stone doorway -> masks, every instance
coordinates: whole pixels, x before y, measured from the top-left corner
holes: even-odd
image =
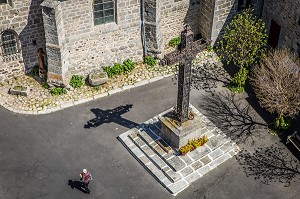
[[[46,70],[45,53],[43,49],[44,48],[40,48],[37,50],[38,58],[39,74],[40,78],[44,79],[46,76],[47,68]]]
[[[268,43],[271,47],[276,48],[278,44],[281,28],[281,26],[277,24],[274,20],[271,20],[271,24],[270,28],[269,35]]]

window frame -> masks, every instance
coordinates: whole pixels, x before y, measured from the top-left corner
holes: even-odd
[[[112,23],[116,23],[116,0],[93,0],[92,3],[93,20],[94,26],[102,25]],[[108,12],[109,12],[110,9],[114,13],[105,15],[105,11]],[[99,10],[95,10],[96,5],[97,6],[101,7],[101,3],[102,4],[102,8],[99,8]],[[100,14],[102,11],[102,16],[96,17],[96,14]],[[104,6],[106,6],[103,4],[107,4],[108,7],[105,10]],[[100,2],[94,3],[96,2],[94,1],[102,1]],[[113,5],[108,5],[110,3]],[[108,19],[111,17],[112,17],[112,19]]]
[[[17,55],[19,53],[20,53],[19,39],[18,35],[14,30],[8,29],[9,30],[5,30],[0,33],[0,38],[1,54],[3,57],[7,57]],[[5,37],[5,33],[10,33],[11,37],[12,36],[14,37],[9,39],[10,40],[5,40],[4,35]],[[13,50],[10,49],[13,48]]]
[[[1,0],[0,1],[0,5],[4,4],[8,4],[8,0],[3,0],[6,2],[1,2]]]

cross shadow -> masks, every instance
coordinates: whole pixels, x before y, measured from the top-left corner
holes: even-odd
[[[255,138],[262,138],[262,131],[265,131],[268,126],[262,119],[257,117],[257,115],[251,106],[245,102],[243,98],[236,94],[228,92],[223,92],[221,93],[215,93],[206,95],[202,101],[201,99],[201,105],[206,113],[207,117],[226,134],[233,140],[237,143],[248,143],[253,146]]]
[[[257,148],[254,153],[251,153],[246,150],[241,151],[239,155],[236,157],[240,165],[242,165],[245,172],[248,177],[251,176],[265,184],[269,184],[272,182],[278,182],[282,183],[286,186],[290,186],[290,184],[293,180],[295,182],[296,179],[300,179],[300,169],[298,165],[299,163],[297,159],[290,157],[290,154],[284,153],[284,150],[274,145],[269,146],[271,147],[261,148]]]
[[[122,115],[128,112],[130,108],[132,108],[133,105],[132,104],[128,104],[124,106],[122,105],[117,107],[113,109],[101,110],[103,109],[95,108],[91,109],[91,111],[95,114],[95,118],[92,119],[88,121],[87,122],[84,126],[84,128],[89,128],[94,127],[94,128],[99,126],[105,123],[109,123],[113,122],[128,128],[132,128],[138,125],[137,123],[133,122],[122,117]]]
[[[87,194],[88,192],[83,189],[82,187],[82,183],[83,182],[79,181],[74,180],[76,181],[68,180],[68,184],[73,190],[75,188],[80,191]]]

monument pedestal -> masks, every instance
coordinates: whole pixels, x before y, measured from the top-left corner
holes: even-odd
[[[192,112],[194,116],[194,120],[188,120],[180,125],[180,123],[176,120],[174,115],[172,111],[171,111],[159,117],[159,120],[161,124],[161,130],[159,134],[159,136],[163,139],[169,144],[175,148],[178,149],[188,143],[188,140],[193,140],[191,139],[199,138],[204,134],[205,130],[204,123],[198,115]]]

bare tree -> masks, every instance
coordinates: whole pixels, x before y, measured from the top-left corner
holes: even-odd
[[[262,61],[260,65],[256,67],[252,70],[252,83],[255,92],[259,100],[260,105],[265,108],[272,113],[277,113],[279,119],[285,116],[293,117],[299,113],[300,109],[300,64],[298,57],[288,49],[276,49],[268,54]]]

